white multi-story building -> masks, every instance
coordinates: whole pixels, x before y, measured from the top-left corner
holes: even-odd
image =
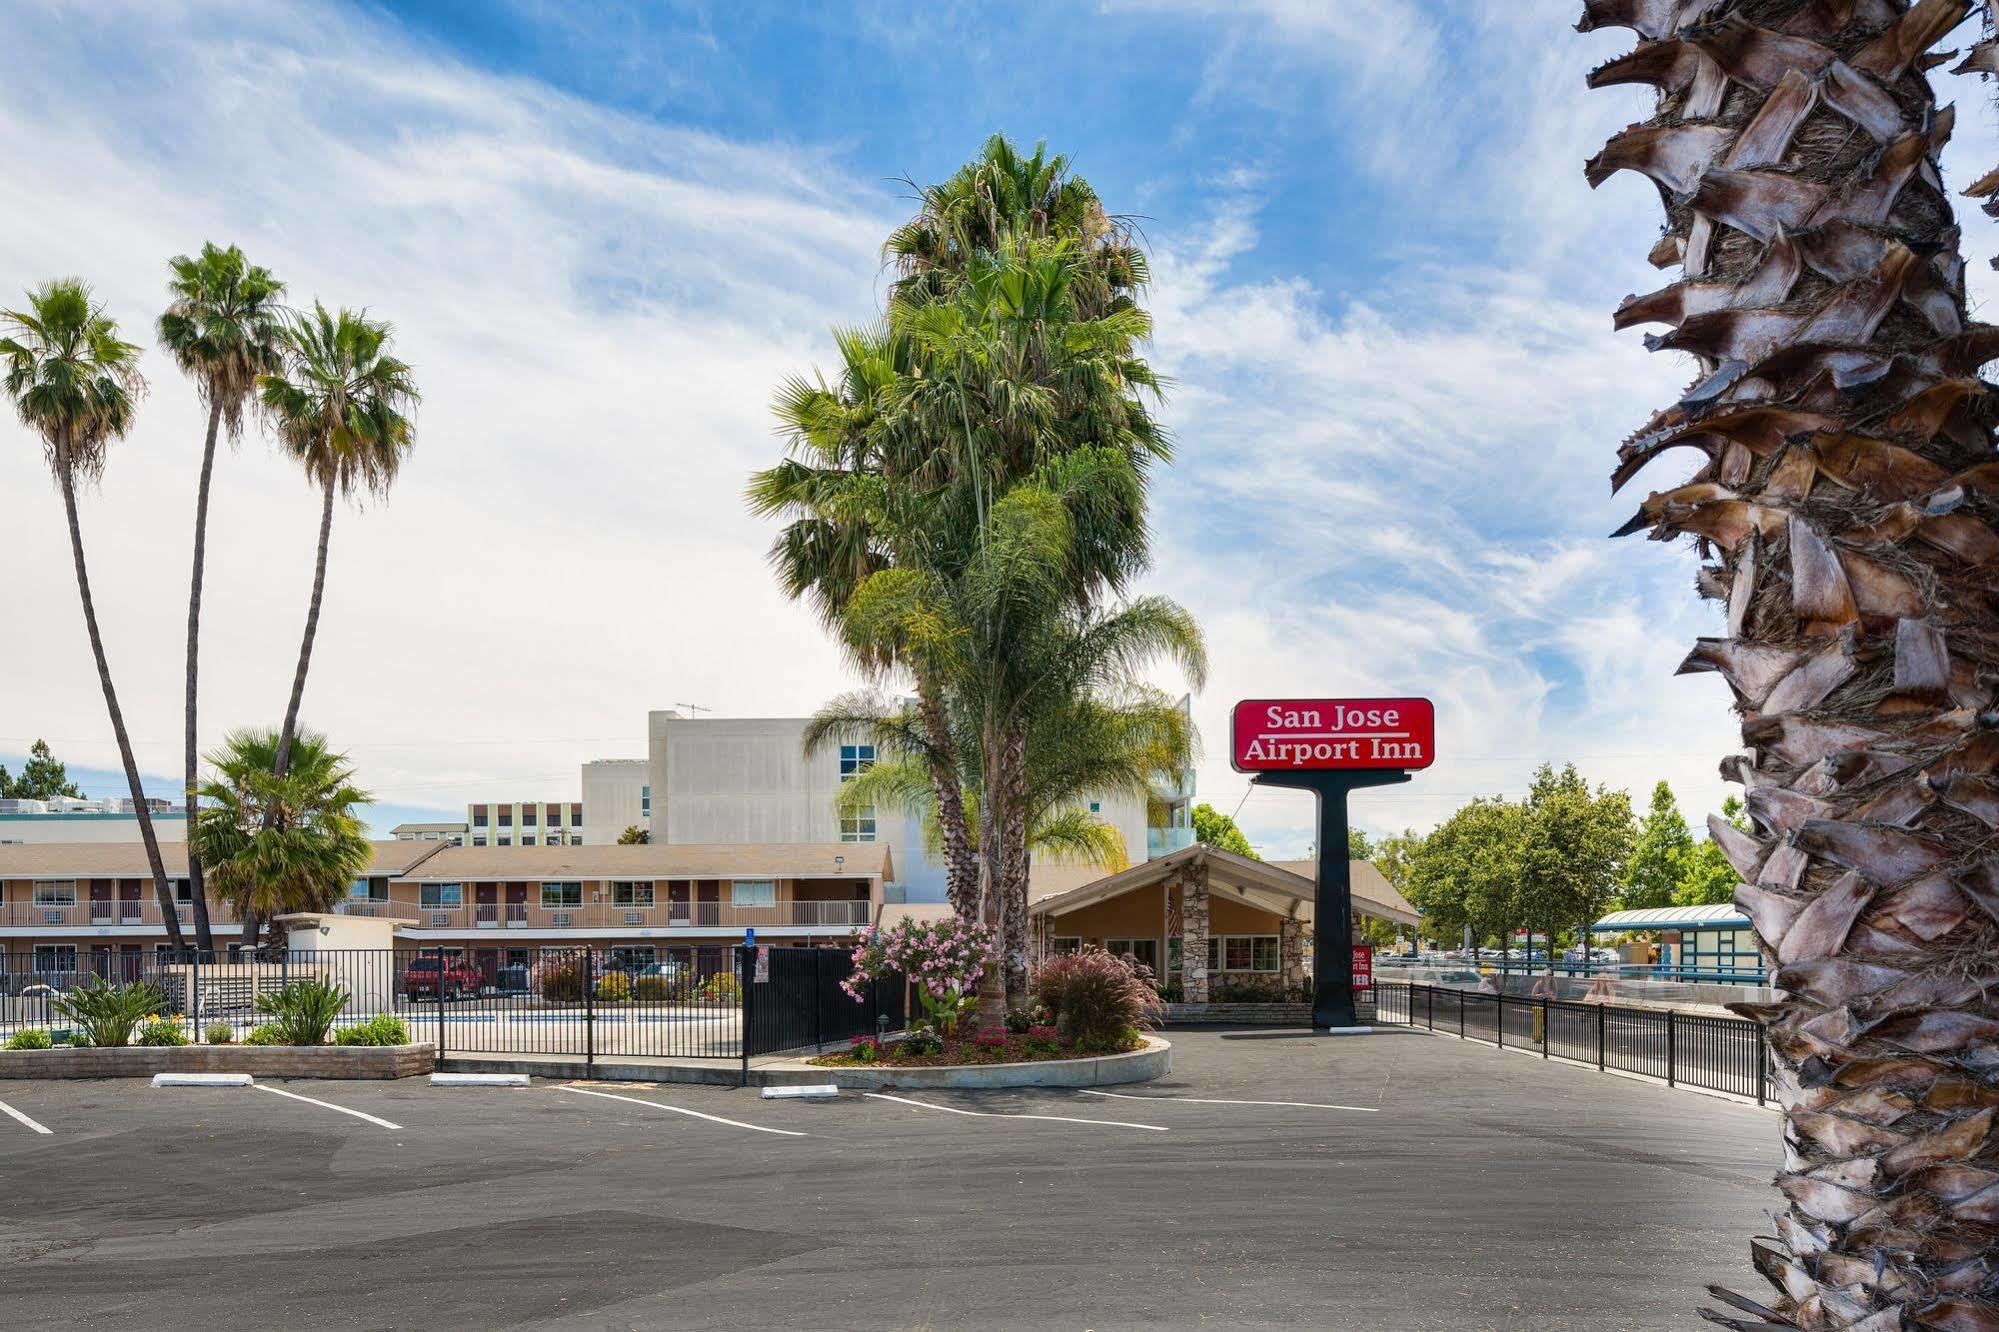
[[[627,828],[635,827],[651,832],[651,791],[648,760],[642,759],[608,759],[582,764],[581,785],[582,803],[587,815],[584,841],[594,844],[615,843]]]
[[[533,801],[527,802],[473,803],[467,806],[465,845],[474,847],[541,846],[575,846],[584,844],[584,804],[579,801]]]
[[[614,841],[625,826],[643,826],[654,844],[740,845],[829,843],[884,844],[890,847],[895,876],[890,901],[928,902],[944,900],[945,866],[927,852],[922,817],[883,809],[842,815],[836,804],[840,783],[875,762],[874,747],[864,744],[829,744],[808,758],[802,744],[808,718],[689,718],[672,709],[648,714],[648,759],[603,761],[584,765],[583,778],[591,841]],[[1119,830],[1132,863],[1158,857],[1191,846],[1192,770],[1163,776],[1148,799],[1120,797],[1089,801],[1090,810]],[[638,818],[600,816],[599,808],[638,812]]]
[[[17,798],[0,799],[0,843],[32,844],[137,842],[141,840],[138,818],[130,798],[81,799],[62,797],[47,801]],[[149,798],[147,805],[156,837],[162,841],[183,842],[186,838],[186,813],[184,807],[163,799]]]

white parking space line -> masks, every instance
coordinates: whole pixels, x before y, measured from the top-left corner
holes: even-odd
[[[751,1124],[660,1102],[563,1085],[558,1090],[633,1103],[730,1126],[782,1136],[810,1136],[806,1133]]]
[[[391,1130],[401,1130],[403,1126],[364,1112],[302,1095],[278,1089],[265,1084],[253,1084],[254,1089],[310,1104],[352,1116]]]
[[[1378,1108],[1334,1104],[1279,1101],[1184,1097],[1165,1095],[1147,1096],[1106,1092],[1089,1089],[1078,1089],[1089,1095],[1134,1101],[1175,1102],[1207,1104],[1324,1109],[1370,1113],[1380,1113]]]
[[[36,1133],[44,1135],[52,1135],[52,1131],[35,1120],[4,1102],[0,1100],[0,1112],[10,1117]]]
[[[864,1096],[914,1107],[973,1117],[1000,1118],[1044,1121],[1168,1132],[1168,1127],[1119,1121],[1108,1121],[1062,1116],[1006,1112],[982,1112],[934,1104],[880,1093],[868,1092]]]

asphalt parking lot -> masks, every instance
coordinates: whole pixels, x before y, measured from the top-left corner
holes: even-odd
[[[425,1083],[275,1082],[248,1089],[154,1089],[138,1082],[0,1082],[0,1275],[0,1326],[403,1328],[1306,1326],[1349,1329],[1593,1329],[1692,1327],[1707,1282],[1751,1288],[1746,1239],[1764,1228],[1778,1152],[1777,1117],[1766,1110],[1414,1032],[1328,1040],[1299,1033],[1175,1032],[1172,1076],[1105,1095],[1066,1091],[844,1093],[835,1103],[760,1101],[755,1092],[688,1086],[537,1082],[528,1089],[434,1088]]]

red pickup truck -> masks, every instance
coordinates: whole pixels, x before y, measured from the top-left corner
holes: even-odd
[[[406,997],[413,1000],[420,996],[437,997],[441,991],[444,999],[460,999],[478,995],[483,982],[480,973],[473,967],[457,958],[417,957],[410,960],[403,977],[403,989]]]

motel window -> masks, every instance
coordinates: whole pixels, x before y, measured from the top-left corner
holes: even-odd
[[[462,906],[462,884],[450,883],[448,884],[423,884],[419,886],[419,904],[421,909],[448,909]]]
[[[575,803],[570,806],[569,823],[574,827],[581,826],[583,822],[583,806],[579,803]]]
[[[563,815],[563,806],[555,804],[549,804],[545,810],[545,822],[551,826],[559,825],[564,822]]]
[[[512,813],[511,809],[503,809],[498,812],[497,818],[498,826],[503,827],[512,827]]]
[[[520,840],[520,845],[524,846],[532,846],[536,845],[536,837],[528,835],[523,835]]]
[[[74,905],[76,900],[76,884],[74,880],[48,880],[33,882],[33,899],[36,906],[63,906]]]
[[[523,827],[533,827],[537,825],[538,810],[532,806],[524,806],[521,811],[521,823]]]
[[[731,904],[736,907],[774,907],[776,900],[776,885],[774,880],[737,880],[732,882]]]
[[[582,886],[581,882],[562,882],[558,883],[542,883],[541,888],[541,906],[545,909],[569,909],[581,907],[583,901]]]
[[[496,845],[504,847],[513,845],[511,836],[501,836],[497,838]]]
[[[483,847],[487,845],[487,838],[484,836],[476,835],[472,837],[471,844],[475,847]]]
[[[1082,941],[1079,936],[1059,936],[1051,938],[1050,949],[1052,955],[1074,954],[1081,951]]]
[[[1256,936],[1252,941],[1252,970],[1274,972],[1279,969],[1279,940],[1273,936]]]
[[[613,969],[628,972],[635,972],[655,964],[657,954],[655,946],[647,945],[614,946],[610,951],[610,961]]]
[[[843,814],[841,821],[841,841],[851,843],[876,841],[877,821],[874,807],[870,805],[851,814]]]
[[[641,796],[641,815],[649,817],[651,810],[651,798],[649,785],[642,785]]]
[[[173,947],[165,943],[156,943],[154,947],[154,965],[161,966],[172,964],[175,960]]]
[[[1211,971],[1274,972],[1279,970],[1278,936],[1254,936],[1211,936],[1207,942],[1207,969]]]
[[[650,882],[613,882],[611,886],[612,896],[612,905],[620,907],[630,907],[651,908],[655,902],[654,884]]]
[[[34,970],[39,973],[64,972],[74,972],[77,968],[77,948],[73,945],[37,945],[34,950]]]
[[[484,806],[474,806],[471,821],[473,827],[484,828],[488,826],[488,812]]]
[[[180,904],[191,904],[193,895],[191,881],[183,879],[170,881],[173,889],[176,902]]]

